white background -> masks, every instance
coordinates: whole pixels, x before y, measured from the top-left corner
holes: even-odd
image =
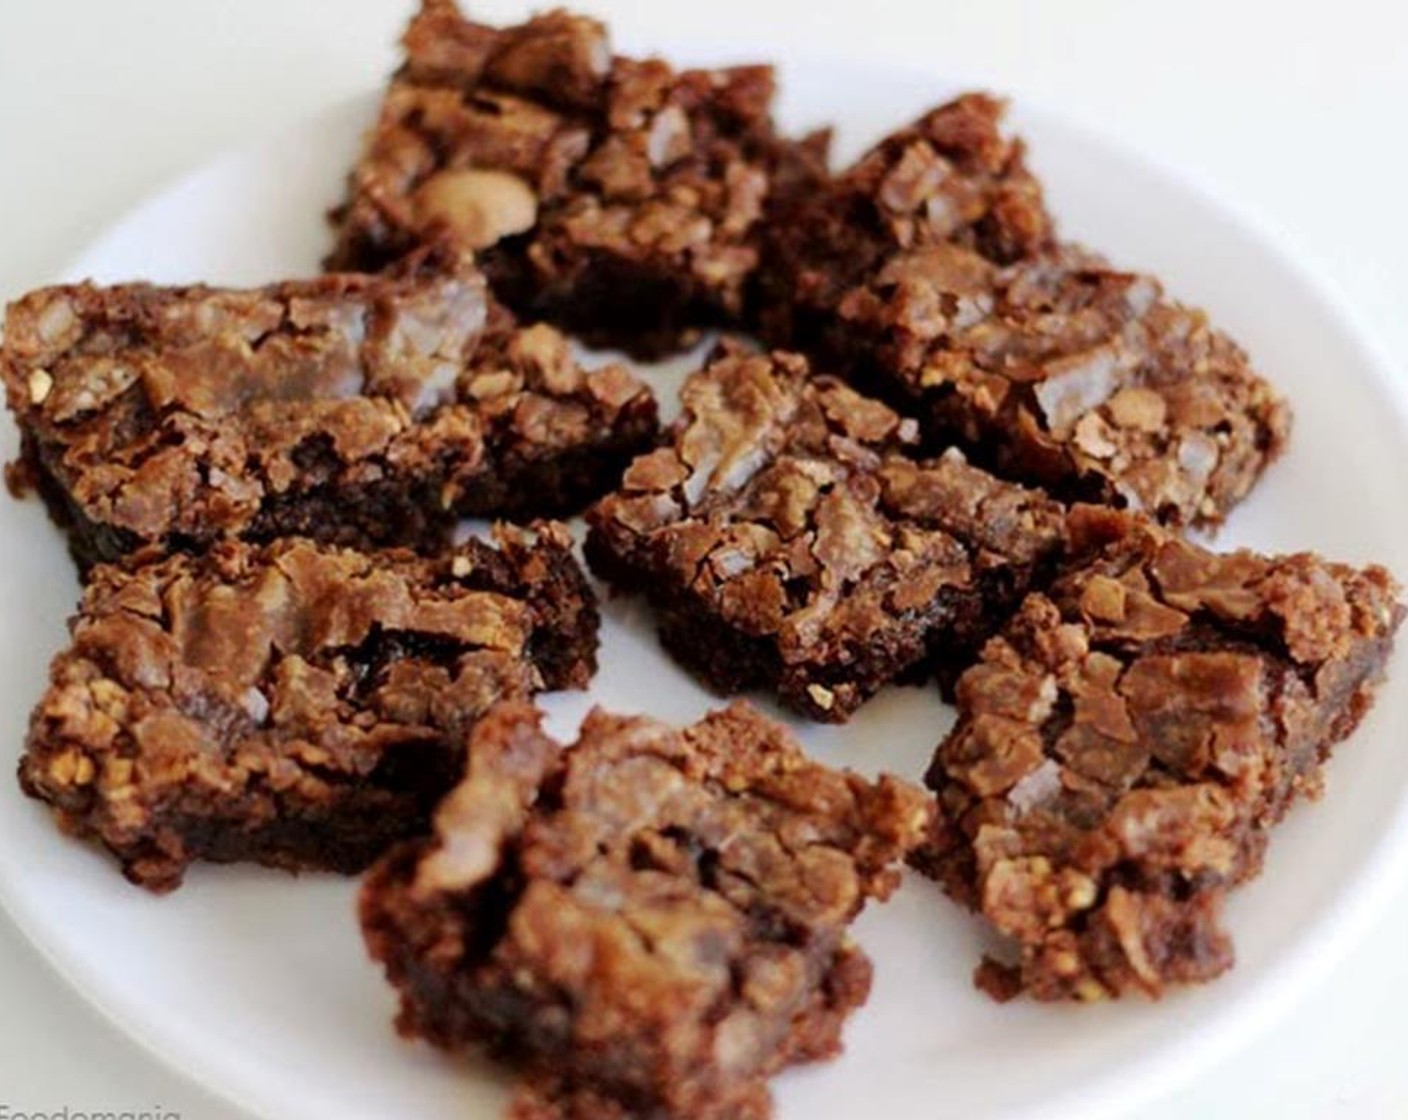
[[[766,54],[766,43],[913,65],[1035,99],[1197,175],[1238,207],[1255,212],[1350,300],[1404,368],[1408,363],[1408,9],[1387,0],[1219,0],[917,0],[845,4],[832,0],[715,0],[687,5],[627,0],[577,5],[611,17],[618,46],[632,51],[693,35],[735,59]],[[410,7],[402,0],[0,0],[0,299],[45,282],[97,232],[162,182],[226,148],[251,142],[376,83],[395,63],[394,41]],[[1369,939],[1278,1029],[1176,1095],[1139,1113],[1139,1120],[1209,1120],[1262,1116],[1290,1119],[1408,1117],[1408,890],[1406,884]],[[0,1110],[168,1108],[191,1120],[235,1120],[237,1114],[152,1061],[94,1016],[0,917]],[[489,18],[518,17],[527,5],[485,1],[473,10]]]

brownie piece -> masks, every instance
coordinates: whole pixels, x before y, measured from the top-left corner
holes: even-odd
[[[654,442],[657,407],[648,389],[618,365],[587,372],[570,356],[565,338],[546,325],[518,328],[489,298],[468,254],[433,246],[381,276],[333,276],[248,290],[81,284],[35,291],[9,307],[0,359],[8,401],[23,434],[21,475],[38,486],[56,519],[67,526],[81,566],[115,558],[145,545],[197,549],[229,536],[254,541],[297,534],[358,547],[386,544],[435,546],[459,516],[533,516],[571,512],[614,485],[631,456]]]
[[[1173,527],[1216,527],[1282,450],[1290,429],[1290,408],[1252,368],[1245,353],[1199,311],[1168,300],[1152,277],[1116,270],[1098,256],[1068,245],[1001,269],[961,246],[936,246],[893,256],[869,282],[846,293],[821,352],[918,417],[928,439],[959,443],[1000,474],[1047,488],[1059,496],[1140,510]]]
[[[775,176],[806,164],[804,154],[775,138],[770,116],[774,76],[769,66],[677,71],[662,61],[613,57],[606,28],[596,20],[558,10],[501,30],[465,19],[451,0],[426,0],[404,35],[405,62],[393,79],[362,156],[350,176],[348,200],[333,214],[338,239],[329,266],[362,269],[378,268],[438,230],[475,249],[499,296],[521,313],[550,318],[593,342],[651,356],[682,347],[694,327],[736,319],[757,260],[760,219]]]
[[[1040,999],[1094,999],[1214,978],[1233,963],[1232,945],[1219,920],[1224,890],[1258,873],[1269,831],[1297,798],[1320,795],[1323,762],[1367,711],[1404,612],[1393,578],[1381,567],[1352,568],[1305,553],[1267,558],[1247,551],[1213,554],[1133,515],[1080,505],[1069,517],[1073,548],[1087,558],[1042,593],[1034,593],[958,684],[959,722],[938,751],[928,775],[946,823],[922,861],[957,898],[985,916],[1017,949],[1016,964],[984,963],[979,982],[1001,997],[1025,990]]]
[[[764,337],[780,346],[815,345],[832,326],[837,307],[849,291],[876,275],[893,255],[936,245],[959,245],[1001,264],[1025,258],[1054,243],[1054,225],[1045,205],[1040,183],[1027,166],[1024,142],[1001,131],[1004,102],[987,94],[971,93],[936,108],[877,143],[850,168],[832,177],[813,170],[803,189],[789,190],[769,200],[767,225],[752,310]]]
[[[1021,143],[1001,135],[999,103],[971,95],[939,109],[882,143],[825,191],[814,193],[775,225],[761,322],[772,341],[802,349],[918,420],[926,442],[964,447],[976,463],[1059,496],[1143,510],[1170,526],[1214,526],[1245,495],[1288,438],[1290,411],[1229,337],[1213,328],[1204,313],[1166,299],[1156,279],[1115,269],[1099,256],[1054,240],[1037,184],[1023,164]]]
[[[927,832],[932,806],[920,790],[886,775],[873,782],[811,762],[787,730],[741,702],[680,731],[649,718],[589,713],[575,744],[562,750],[539,729],[539,715],[526,704],[504,702],[483,718],[471,734],[467,775],[436,811],[433,835],[400,845],[376,865],[363,886],[361,916],[367,944],[401,995],[400,1032],[451,1049],[481,1044],[519,1069],[529,1082],[514,1111],[518,1118],[688,1117],[692,1120],[761,1120],[772,1112],[765,1079],[789,1063],[827,1058],[840,1051],[843,1021],[868,995],[872,966],[846,930],[868,899],[886,897],[899,880],[893,865]]]
[[[619,491],[588,511],[587,558],[598,575],[625,588],[644,592],[656,610],[663,642],[679,660],[724,694],[760,687],[775,688],[786,704],[818,720],[842,721],[884,684],[932,664],[964,659],[1000,622],[1059,553],[1063,540],[1062,507],[1037,492],[995,479],[953,451],[921,464],[902,454],[914,440],[914,423],[826,375],[810,378],[804,358],[780,352],[756,355],[728,346],[683,386],[683,414],[671,430],[668,445],[634,461]]]
[[[500,697],[585,685],[595,670],[598,612],[563,526],[543,522],[536,532],[500,526],[494,546],[477,539],[433,560],[400,549],[367,554],[293,538],[262,546],[223,541],[201,557],[179,554],[145,565],[95,567],[72,625],[72,643],[53,660],[50,687],[35,710],[18,776],[26,793],[50,804],[63,830],[101,842],[118,858],[128,879],[159,892],[177,887],[191,860],[252,861],[290,869],[360,870],[391,843],[426,828],[430,809],[462,774],[465,734],[480,713]]]

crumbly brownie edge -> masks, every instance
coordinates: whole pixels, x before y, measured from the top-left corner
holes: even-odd
[[[747,1075],[700,1068],[686,1083],[669,1078],[669,1102],[652,1095],[660,1090],[649,1070],[619,1067],[607,1041],[598,1061],[591,1047],[578,1055],[569,1041],[571,1027],[553,1012],[554,1002],[540,1008],[519,984],[532,985],[528,975],[516,980],[494,962],[494,947],[512,926],[515,938],[548,948],[547,931],[529,931],[519,907],[534,879],[524,877],[517,837],[536,814],[535,801],[546,801],[549,815],[561,808],[563,769],[574,751],[592,751],[593,765],[610,766],[612,758],[654,757],[646,741],[654,722],[590,715],[580,742],[559,755],[557,745],[538,730],[538,714],[524,706],[505,702],[483,719],[472,734],[469,776],[439,811],[437,834],[398,846],[373,869],[364,884],[360,906],[367,945],[401,995],[400,1031],[450,1049],[483,1042],[498,1056],[517,1064],[531,1079],[516,1101],[516,1117],[637,1115],[658,1108],[707,1120],[771,1115],[764,1079],[787,1063],[825,1058],[838,1050],[840,1025],[869,989],[870,964],[844,937],[817,931],[806,1000],[795,1008],[771,1055],[753,1056]],[[864,895],[885,896],[892,885],[888,862],[919,839],[925,800],[892,779],[874,786],[847,778],[871,829],[851,854]],[[745,742],[720,779],[737,794],[759,779],[764,798],[769,778],[748,778],[755,748]],[[745,705],[709,717],[719,729],[736,720],[738,735],[763,725]],[[588,735],[619,722],[617,745],[587,747]],[[791,766],[779,757],[778,780]]]
[[[960,722],[936,754],[926,779],[939,796],[942,822],[913,863],[942,883],[955,899],[997,923],[1021,958],[1015,963],[985,962],[976,975],[979,986],[1001,1000],[1025,991],[1039,999],[1097,999],[1132,991],[1157,996],[1166,985],[1210,980],[1232,965],[1233,946],[1220,921],[1225,890],[1259,873],[1271,828],[1298,799],[1320,796],[1323,762],[1366,712],[1405,612],[1395,583],[1381,567],[1355,569],[1303,554],[1281,557],[1207,553],[1132,515],[1078,506],[1069,521],[1079,561],[1045,594],[1035,594],[960,683]],[[1261,731],[1241,747],[1226,739],[1202,770],[1196,767],[1198,744],[1224,721],[1233,728],[1257,712]],[[1173,728],[1153,694],[1181,689],[1190,697]],[[1094,775],[1148,774],[1103,802]],[[1124,664],[1114,692],[1106,678]],[[1149,688],[1171,672],[1166,691]],[[1241,680],[1255,666],[1255,683]]]
[[[46,464],[48,456],[33,431],[21,429],[19,460],[7,465],[9,477],[16,480],[10,487],[12,497],[23,500],[32,490],[43,503],[51,521],[64,535],[68,550],[82,579],[96,564],[115,561],[137,549],[140,544],[130,534],[90,518]]]
[[[586,689],[596,672],[601,617],[596,595],[573,551],[572,531],[559,522],[539,521],[526,530],[502,524],[495,527],[494,539],[499,551],[520,582],[514,593],[521,594],[535,612],[536,620],[527,651],[532,662],[539,668],[545,690]],[[485,590],[498,590],[490,583]]]
[[[616,592],[628,589],[642,592],[651,608],[660,641],[673,658],[703,680],[716,695],[726,697],[758,689],[772,690],[791,709],[817,722],[843,723],[885,686],[896,683],[918,685],[933,676],[947,697],[959,673],[983,640],[1001,626],[1028,588],[1039,585],[1056,567],[1055,551],[1036,563],[982,574],[975,587],[965,592],[947,589],[928,607],[929,622],[918,617],[905,637],[865,648],[855,659],[839,664],[812,660],[785,664],[773,636],[751,634],[718,618],[716,605],[700,595],[670,585],[668,573],[653,572],[629,559],[630,549],[618,550],[599,524],[591,524],[583,547],[589,568]]]
[[[126,646],[111,636],[128,609],[141,618],[148,572],[170,587],[206,570],[204,559],[178,556],[128,560],[125,567],[98,567],[84,598],[99,605],[79,610],[75,643],[55,657],[50,688],[34,712],[18,778],[25,793],[48,804],[62,830],[101,843],[116,857],[130,881],[159,892],[176,888],[190,862],[255,862],[288,870],[360,871],[394,842],[424,830],[433,806],[462,773],[462,722],[473,720],[473,710],[419,716],[404,708],[428,703],[414,689],[381,713],[370,731],[360,717],[374,714],[369,701],[339,700],[352,706],[345,730],[354,740],[346,757],[326,755],[342,737],[333,727],[307,732],[308,740],[252,725],[240,732],[244,714],[199,686],[188,703],[142,683],[152,670],[141,669],[151,636],[133,628]],[[500,526],[494,547],[475,541],[436,562],[412,558],[409,553],[377,553],[394,573],[398,558],[469,590],[522,602],[527,627],[518,659],[473,653],[481,639],[464,630],[467,653],[452,654],[436,634],[377,637],[374,623],[367,650],[348,649],[344,657],[390,670],[404,660],[457,667],[445,681],[446,704],[481,703],[487,698],[585,686],[595,670],[599,618],[593,593],[573,555],[566,527],[543,523],[535,533]],[[242,703],[268,720],[268,695],[297,706],[298,694],[265,684]],[[188,739],[208,733],[217,755],[203,761]],[[89,641],[80,633],[85,624],[106,629],[107,636]],[[226,544],[218,547],[222,555],[268,551]],[[301,542],[284,542],[270,547],[280,557]],[[309,697],[316,701],[319,667],[313,666]],[[182,768],[189,769],[192,781],[172,780]]]
[[[569,447],[549,457],[525,456],[509,451],[500,454],[487,472],[455,502],[455,513],[463,517],[499,517],[514,520],[569,517],[582,513],[585,507],[619,485],[623,473],[635,457],[651,449],[658,437],[658,405],[653,395],[644,395],[627,404],[609,436],[587,447]]]
[[[937,674],[947,683],[980,642],[1002,622],[1028,588],[1047,577],[1062,551],[1061,508],[1036,492],[1002,482],[969,466],[956,452],[919,465],[897,454],[911,422],[828,377],[807,379],[805,359],[779,351],[767,357],[725,346],[686,384],[686,412],[654,455],[636,460],[619,490],[588,510],[585,554],[592,571],[618,589],[643,594],[653,609],[662,641],[675,658],[723,695],[767,686],[798,712],[820,721],[842,722],[885,684]],[[828,594],[813,550],[823,547],[813,522],[827,502],[818,483],[804,508],[783,497],[760,498],[746,489],[793,453],[810,469],[838,471],[839,512],[829,524],[852,533],[860,548],[875,547],[866,532],[882,524],[889,543],[849,577],[858,588],[879,580],[874,606],[853,629],[844,625],[826,641],[808,639],[784,653],[780,626],[759,627],[738,606],[744,593],[727,583],[708,591],[685,581],[673,542],[715,533],[719,550],[729,551],[727,534],[737,526],[777,537],[758,569],[806,584],[804,605],[823,605]],[[884,582],[891,577],[888,557],[931,585],[931,594],[902,595]],[[746,514],[735,524],[729,509],[738,501],[778,501],[779,512]],[[710,505],[717,492],[706,480],[718,461],[735,476],[719,493],[727,508]],[[816,447],[817,414],[836,424]],[[787,554],[803,547],[814,555],[812,566]],[[845,544],[828,537],[827,551],[845,553]],[[717,438],[735,441],[726,448],[704,449]],[[783,528],[804,514],[809,524]]]
[[[324,267],[372,269],[385,266],[438,228],[476,249],[499,297],[524,316],[554,320],[595,345],[610,345],[648,361],[691,345],[701,328],[736,323],[757,258],[762,198],[808,160],[775,134],[769,112],[774,77],[770,66],[675,70],[658,59],[639,61],[613,55],[607,30],[599,21],[558,10],[513,26],[493,27],[467,18],[446,0],[428,0],[403,36],[405,63],[392,78],[379,119],[348,178],[347,199],[330,213],[338,240]],[[470,104],[455,99],[472,92],[480,96]]]
[[[465,257],[444,245],[431,245],[380,277],[333,276],[246,290],[77,285],[32,293],[11,307],[13,343],[0,352],[9,403],[22,432],[21,458],[8,473],[14,491],[38,489],[54,521],[68,532],[81,571],[149,544],[194,552],[230,535],[257,543],[299,535],[353,547],[405,546],[436,550],[461,516],[530,518],[573,514],[617,483],[627,461],[652,446],[658,426],[657,404],[649,388],[618,365],[589,370],[572,358],[565,338],[547,326],[521,327],[492,303],[484,329],[457,325],[464,346],[436,343],[437,311],[425,307],[447,283],[456,301],[482,304],[483,280]],[[160,355],[171,341],[172,364],[154,384],[132,376],[107,354]],[[265,389],[283,359],[310,382],[288,403]],[[240,358],[226,336],[252,329],[272,316],[280,322]],[[193,361],[209,367],[190,389],[180,389],[182,370]],[[214,310],[216,326],[196,327],[191,310]],[[364,379],[361,391],[348,394],[351,375]],[[243,380],[256,380],[246,408]]]

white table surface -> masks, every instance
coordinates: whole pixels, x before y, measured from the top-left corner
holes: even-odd
[[[612,18],[618,44],[632,51],[687,34],[743,58],[770,42],[932,68],[1033,97],[1193,172],[1242,209],[1253,210],[1345,294],[1408,372],[1408,9],[1393,0],[1180,0],[1179,4],[1149,0],[868,0],[713,0],[692,6],[647,0],[595,1],[578,5]],[[411,0],[0,0],[0,299],[44,282],[96,232],[174,174],[376,84],[395,62],[394,42]],[[1278,1028],[1169,1098],[1139,1111],[1139,1120],[1408,1117],[1408,952],[1408,883],[1362,943]],[[236,1120],[241,1114],[191,1085],[125,1040],[54,976],[0,916],[0,1114],[57,1109],[168,1110],[188,1120]],[[527,4],[483,0],[474,10],[489,19],[520,16]]]

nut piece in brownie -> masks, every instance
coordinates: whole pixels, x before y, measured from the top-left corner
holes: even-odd
[[[871,965],[846,931],[868,899],[886,897],[899,880],[893,866],[929,829],[932,803],[920,790],[886,775],[873,782],[811,762],[788,731],[742,702],[681,730],[647,718],[589,713],[574,745],[563,749],[539,730],[539,715],[525,703],[504,703],[489,712],[471,732],[466,777],[436,810],[433,834],[396,847],[372,870],[362,890],[361,915],[368,946],[402,996],[399,1031],[450,1049],[480,1044],[518,1067],[529,1083],[515,1115],[537,1117],[678,1117],[693,1120],[761,1120],[771,1113],[766,1078],[788,1064],[837,1054],[844,1020],[868,995]]]
[[[339,241],[328,262],[333,268],[379,268],[435,231],[446,231],[476,251],[499,296],[521,313],[551,318],[596,343],[618,345],[644,356],[677,349],[691,328],[738,317],[746,284],[757,265],[760,218],[775,177],[801,158],[774,137],[770,114],[774,75],[768,66],[676,71],[662,61],[613,57],[605,26],[595,20],[557,10],[502,29],[467,20],[450,0],[426,0],[404,36],[405,62],[392,80],[378,121],[350,178],[349,197],[334,215]]]
[[[1115,269],[1097,255],[1054,241],[1038,187],[1022,161],[1022,145],[999,132],[1000,106],[989,98],[970,94],[882,142],[830,186],[795,203],[790,219],[774,222],[761,314],[765,334],[778,344],[802,349],[919,420],[926,442],[962,446],[977,463],[1062,497],[1132,507],[1173,526],[1217,525],[1251,487],[1288,438],[1290,411],[1229,337],[1212,327],[1204,313],[1168,300],[1155,279]]]
[[[191,860],[252,861],[292,869],[360,870],[392,842],[422,830],[435,803],[461,776],[466,732],[480,713],[499,698],[587,684],[595,669],[598,614],[564,527],[544,522],[535,533],[507,527],[496,529],[496,546],[477,539],[432,560],[401,549],[367,554],[290,538],[265,546],[223,541],[201,556],[176,554],[153,564],[94,568],[72,627],[72,642],[52,663],[50,687],[33,714],[19,778],[27,794],[49,803],[64,830],[99,841],[117,856],[129,880],[158,891],[176,887]]]
[[[588,511],[587,557],[597,574],[625,588],[644,592],[656,610],[663,642],[676,657],[723,694],[769,686],[790,706],[818,720],[842,721],[879,688],[910,671],[965,659],[1001,623],[1035,578],[1053,563],[1063,544],[1063,510],[1045,495],[993,478],[953,452],[920,464],[901,454],[913,440],[913,423],[828,376],[809,377],[805,359],[788,353],[754,354],[726,347],[682,389],[684,410],[666,446],[635,460],[620,489]]]
[[[571,512],[616,484],[624,465],[655,438],[657,407],[648,389],[618,365],[587,371],[572,360],[564,337],[546,325],[518,328],[491,300],[468,254],[437,245],[378,276],[332,276],[250,290],[78,284],[35,291],[9,307],[0,359],[8,401],[23,434],[20,477],[34,481],[59,522],[68,526],[80,565],[113,559],[146,544],[195,549],[227,536],[257,541],[295,534],[360,547],[379,544],[432,545],[461,516],[532,516]]]
[[[1069,517],[1073,548],[1088,557],[1042,593],[1034,593],[958,684],[959,723],[937,752],[928,776],[946,824],[920,862],[1014,943],[1017,962],[980,967],[979,983],[1001,997],[1026,990],[1039,999],[1094,999],[1136,992],[1157,996],[1168,984],[1212,979],[1232,964],[1232,944],[1219,921],[1224,890],[1258,873],[1269,831],[1296,798],[1319,796],[1322,763],[1367,711],[1404,612],[1396,583],[1381,567],[1352,568],[1306,553],[1284,556],[1209,552],[1127,513],[1078,505]]]

